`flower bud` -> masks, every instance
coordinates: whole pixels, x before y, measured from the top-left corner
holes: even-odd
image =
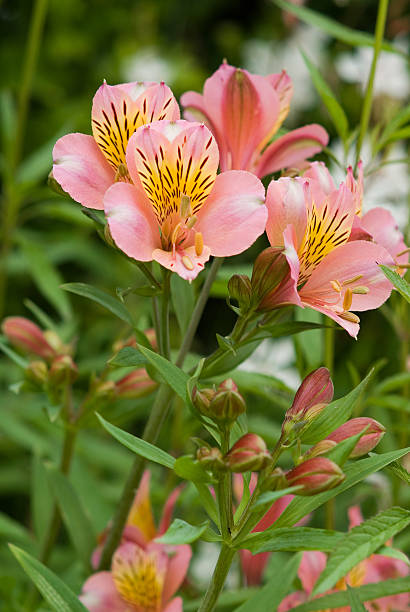
[[[294,468],[285,475],[289,486],[299,486],[303,487],[296,494],[307,496],[316,494],[333,488],[339,484],[344,480],[345,475],[337,464],[330,460],[324,457],[314,457],[305,461]]]
[[[252,293],[252,298],[255,305],[259,310],[263,310],[263,300],[275,290],[285,278],[289,271],[289,265],[283,252],[283,248],[273,247],[269,247],[260,253],[254,264],[251,281]]]
[[[215,389],[208,388],[200,389],[196,388],[193,390],[192,399],[194,405],[200,413],[209,416],[208,412],[211,402],[217,393]]]
[[[287,487],[288,485],[284,471],[281,468],[277,467],[269,474],[264,478],[260,484],[260,492],[270,491],[274,491],[282,489]]]
[[[337,443],[356,435],[366,429],[365,433],[359,440],[350,455],[350,458],[356,458],[368,453],[380,442],[386,431],[383,425],[371,418],[364,417],[360,417],[349,420],[334,431],[325,439]]]
[[[150,394],[157,386],[157,383],[150,378],[144,368],[140,368],[133,371],[115,383],[117,396],[121,398],[136,398],[143,397]]]
[[[44,361],[37,360],[30,362],[28,366],[25,371],[25,377],[28,383],[33,383],[37,386],[42,386],[47,381],[48,377],[48,369],[47,365]]]
[[[97,381],[94,387],[94,397],[99,400],[108,401],[114,398],[116,390],[114,381],[108,380],[106,381]]]
[[[229,423],[235,421],[242,413],[246,411],[246,404],[244,399],[240,394],[236,385],[232,379],[227,379],[220,384],[215,394],[208,407],[208,413],[202,412],[214,420],[221,423]]]
[[[77,378],[78,372],[77,366],[69,355],[59,355],[52,362],[49,373],[49,385],[57,387],[71,383]]]
[[[251,282],[248,276],[244,275],[235,274],[229,279],[228,284],[228,288],[229,296],[237,301],[240,309],[244,312],[246,312],[249,310],[251,302]]]
[[[260,436],[252,433],[248,433],[241,437],[234,445],[225,457],[225,461],[229,469],[234,472],[257,471],[262,469],[268,465],[271,458],[264,441]]]
[[[23,317],[7,317],[2,324],[2,330],[5,335],[11,344],[27,353],[34,354],[44,359],[48,360],[55,356],[56,352],[53,347],[49,342],[45,334],[38,326],[29,320]]]
[[[217,448],[210,448],[203,446],[197,450],[196,459],[205,467],[203,468],[211,470],[218,469],[222,469],[226,468],[221,451]]]
[[[334,448],[338,444],[331,440],[325,439],[327,440],[322,440],[316,444],[314,446],[304,453],[303,457],[303,461],[308,460],[306,459],[319,456],[325,454]]]

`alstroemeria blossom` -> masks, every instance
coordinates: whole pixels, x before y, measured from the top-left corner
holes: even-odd
[[[328,135],[320,125],[312,124],[296,129],[268,144],[277,132],[288,114],[293,91],[291,80],[285,71],[265,76],[254,75],[245,70],[223,63],[219,68],[204,84],[203,95],[192,91],[184,93],[180,102],[185,108],[185,118],[193,120],[203,120],[213,133],[219,146],[221,172],[232,169],[248,170],[256,174],[259,178],[282,169],[300,165],[303,161],[321,151],[328,141]]]
[[[91,116],[93,136],[79,133],[68,134],[59,139],[53,149],[53,177],[72,198],[88,208],[103,209],[103,197],[106,190],[116,181],[128,182],[129,178],[126,162],[126,150],[128,142],[133,133],[143,124],[163,119],[176,120],[180,117],[179,107],[170,89],[164,83],[134,82],[111,86],[104,82],[94,96]]]
[[[248,248],[265,229],[267,211],[264,205],[264,189],[262,183],[252,174],[242,171],[229,171],[216,176],[219,160],[218,148],[214,138],[205,125],[181,120],[176,122],[158,121],[139,128],[128,143],[126,161],[132,184],[118,183],[110,187],[104,198],[104,207],[112,237],[117,246],[129,256],[140,261],[154,260],[187,280],[193,281],[211,255],[222,257],[238,254]]]
[[[90,612],[182,612],[182,599],[178,597],[171,599],[178,589],[186,575],[191,556],[191,548],[187,545],[164,547],[158,544],[151,543],[143,547],[131,542],[125,542],[118,548],[113,557],[111,571],[105,571],[94,574],[85,582],[80,599]]]
[[[266,202],[269,213],[266,230],[271,246],[283,248],[290,267],[290,275],[279,289],[264,300],[263,308],[271,308],[278,304],[289,303],[310,307],[323,313],[332,318],[356,338],[359,329],[359,317],[352,311],[363,311],[376,308],[385,302],[391,293],[392,286],[380,269],[379,264],[392,265],[393,260],[389,252],[382,246],[368,240],[349,240],[354,225],[357,202],[351,190],[344,184],[332,189],[332,183],[324,189],[324,182],[310,176],[296,179],[284,178],[271,182],[268,189]],[[329,178],[325,173],[324,178]]]

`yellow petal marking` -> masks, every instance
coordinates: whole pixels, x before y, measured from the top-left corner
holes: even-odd
[[[148,553],[136,546],[133,559],[127,559],[117,553],[113,559],[112,574],[115,585],[118,592],[125,601],[142,609],[147,612],[159,612],[161,608],[161,599],[164,581],[164,573],[158,571],[157,562],[157,555],[154,553]]]

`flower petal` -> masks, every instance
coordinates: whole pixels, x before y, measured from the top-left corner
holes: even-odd
[[[160,238],[158,226],[155,217],[143,192],[138,190],[136,186],[124,183],[117,183],[108,190],[104,199],[104,206],[111,234],[117,246],[129,256],[139,261],[151,261],[153,257],[153,251],[160,246]]]
[[[204,268],[204,264],[208,261],[211,254],[210,248],[205,245],[199,257],[197,254],[194,246],[175,251],[175,253],[169,251],[165,251],[159,248],[155,249],[152,254],[152,258],[166,268],[176,273],[185,280],[191,281],[195,279],[199,273]]]
[[[305,551],[303,554],[301,563],[299,567],[298,574],[305,592],[306,592],[309,596],[319,576],[326,566],[326,556],[323,552],[317,551]]]
[[[198,218],[195,230],[202,233],[205,246],[210,246],[211,254],[219,257],[235,255],[250,247],[253,243],[264,231],[267,218],[267,208],[263,205],[264,199],[264,188],[262,184],[253,174],[243,171],[227,171],[217,176],[212,190],[203,207],[197,214]]]
[[[171,493],[166,501],[162,514],[160,524],[158,530],[158,535],[164,534],[167,530],[171,522],[172,514],[177,500],[182,491],[183,487],[182,485],[175,488]]]
[[[64,136],[58,140],[53,149],[53,175],[55,179],[68,194],[76,201],[88,208],[103,210],[103,197],[107,189],[114,183],[115,173],[106,160],[96,144],[92,136],[79,133],[72,133]]]
[[[403,264],[407,264],[409,259],[409,253],[404,253],[397,257],[397,254],[402,252],[407,249],[403,236],[392,214],[387,210],[380,207],[376,207],[367,212],[361,219],[361,227],[371,234],[375,242],[385,248],[391,255],[397,263]]]
[[[336,189],[334,182],[327,168],[323,162],[312,162],[309,168],[303,175],[303,179],[309,179],[309,185],[311,186],[312,194],[314,201],[317,202],[321,201],[327,197],[330,193]]]
[[[323,147],[327,145],[328,141],[328,135],[324,128],[316,124],[312,124],[294,130],[279,138],[265,149],[256,168],[255,172],[260,178],[284,168],[296,166],[306,159],[321,151]]]
[[[127,526],[132,526],[137,527],[144,536],[146,542],[148,542],[156,536],[156,532],[150,498],[150,474],[149,470],[145,470],[136,494],[127,519]]]
[[[183,612],[183,603],[182,598],[178,597],[172,600],[166,607],[163,611],[164,612]]]
[[[283,233],[288,225],[293,226],[295,233],[296,240],[294,245],[297,250],[302,241],[305,232],[307,220],[307,214],[305,198],[305,192],[303,186],[304,182],[302,179],[280,178],[279,180],[271,181],[267,190],[266,203],[268,211],[268,218],[266,226],[266,230],[271,246],[284,246],[284,235]]]
[[[191,546],[185,545],[181,545],[170,548],[169,551],[171,555],[169,559],[168,566],[163,587],[162,598],[163,605],[177,592],[187,573],[192,554]]]
[[[128,606],[126,602],[122,599],[117,591],[112,577],[111,572],[105,571],[91,575],[84,584],[79,599],[86,607],[90,612],[127,612]]]
[[[277,131],[284,121],[289,112],[291,99],[293,95],[293,87],[291,79],[284,69],[281,73],[268,75],[265,77],[271,84],[277,92],[279,99],[279,107],[280,105],[279,115],[274,126],[274,134]]]

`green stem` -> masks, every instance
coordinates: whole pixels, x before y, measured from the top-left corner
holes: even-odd
[[[229,540],[231,537],[231,533],[233,520],[232,511],[232,479],[230,471],[221,472],[218,484],[218,498],[221,532],[222,537]],[[229,451],[230,431],[228,427],[221,428],[221,452],[223,456]]]
[[[170,346],[169,323],[170,295],[170,272],[164,269],[163,285],[163,289],[161,305],[160,334],[160,340],[159,345],[161,354],[168,359],[170,359]]]
[[[213,610],[224,584],[233,559],[235,555],[236,551],[228,546],[229,545],[223,543],[219,556],[211,581],[209,585],[203,601],[197,612],[209,612]]]
[[[157,289],[162,290],[162,288],[161,284],[155,277],[147,265],[143,262],[136,262],[141,271],[146,277],[150,282],[153,287],[157,287]]]
[[[332,375],[334,368],[334,354],[335,334],[335,330],[333,321],[331,319],[327,319],[326,322],[327,327],[323,330],[324,332],[323,338],[324,342],[324,364]]]
[[[361,150],[365,136],[367,132],[371,113],[372,105],[373,88],[378,58],[382,47],[389,0],[379,0],[378,11],[375,30],[375,37],[373,58],[368,80],[365,96],[362,109],[358,139],[356,145],[356,160],[355,165],[356,169],[360,158]]]

